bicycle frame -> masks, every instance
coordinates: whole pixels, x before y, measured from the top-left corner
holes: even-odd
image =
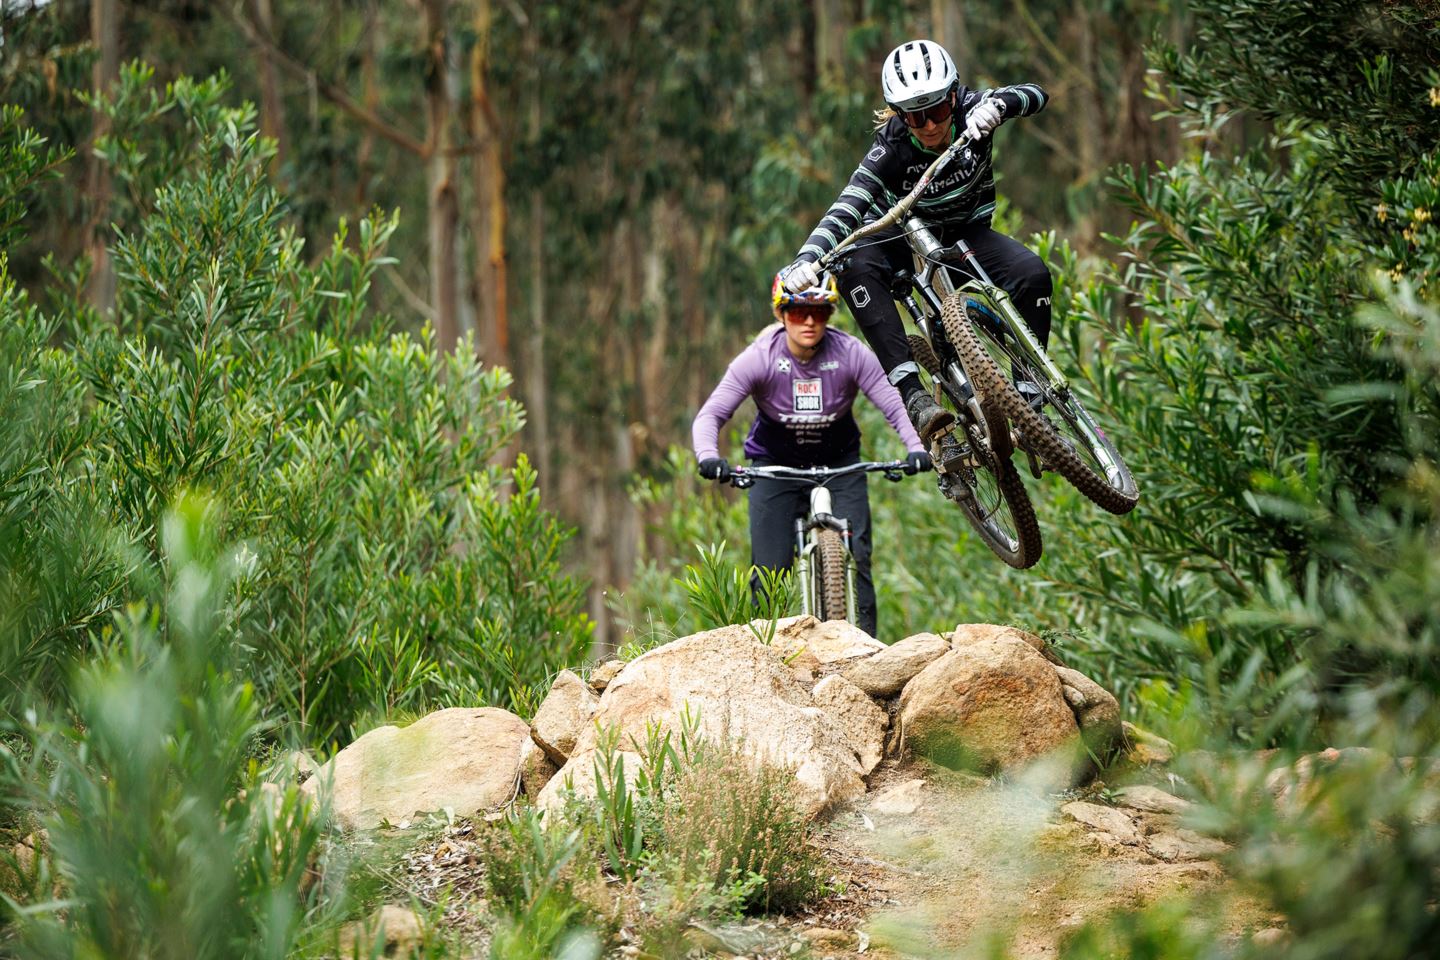
[[[942,302],[959,290],[972,292],[995,308],[991,311],[1004,330],[1012,336],[1035,365],[1044,370],[1056,392],[1068,395],[1069,381],[1049,357],[1014,305],[1008,293],[994,283],[980,264],[978,257],[968,243],[961,239],[950,247],[944,246],[925,223],[917,217],[909,217],[904,224],[904,234],[913,251],[916,269],[912,282],[925,298],[929,312],[921,310],[910,293],[902,301],[928,340],[934,341],[930,321],[939,316]],[[969,274],[970,278],[957,288],[950,275],[950,268]]]

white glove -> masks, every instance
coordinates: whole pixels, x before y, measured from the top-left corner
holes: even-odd
[[[969,110],[966,119],[965,133],[972,140],[983,138],[1002,123],[1004,111],[1004,104],[996,98],[988,98],[981,101]]]
[[[796,261],[787,269],[783,281],[784,288],[791,294],[797,294],[810,289],[818,285],[820,277],[820,272],[814,263],[806,261]]]

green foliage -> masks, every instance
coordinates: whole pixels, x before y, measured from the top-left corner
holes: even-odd
[[[660,825],[670,873],[683,881],[702,882],[715,892],[725,892],[743,911],[784,911],[804,904],[827,891],[819,857],[808,843],[809,825],[790,797],[791,772],[754,762],[733,744],[720,743],[699,752],[694,761],[681,770],[664,807]]]
[[[243,546],[233,619],[262,712],[296,722],[295,734],[313,744],[352,737],[360,725],[395,712],[481,702],[509,705],[588,647],[591,624],[578,610],[584,585],[561,571],[560,551],[569,535],[540,505],[535,473],[523,455],[511,471],[493,465],[523,422],[503,370],[482,367],[469,348],[438,357],[429,336],[395,335],[369,305],[376,271],[392,262],[383,251],[398,221],[377,215],[339,229],[331,246],[308,264],[265,169],[274,147],[256,135],[253,108],[224,106],[225,80],[177,81],[156,93],[148,69],[134,66],[102,107],[115,122],[105,150],[136,201],[113,251],[118,284],[114,318],[104,321],[59,289],[57,317],[42,315],[0,270],[0,324],[5,352],[0,392],[4,543],[0,555],[7,645],[5,704],[14,707],[22,681],[42,696],[60,692],[59,678],[105,620],[139,590],[144,561],[158,555],[159,519],[167,504],[188,489],[220,491],[219,536]],[[14,145],[0,154],[13,167]]]
[[[21,731],[31,746],[25,753],[3,749],[7,806],[34,814],[48,830],[49,843],[23,906],[11,918],[17,956],[285,957],[305,917],[306,903],[302,883],[320,837],[313,808],[295,787],[268,792],[248,772],[247,755],[263,728],[252,687],[234,679],[231,637],[234,578],[242,569],[236,550],[219,545],[215,504],[191,497],[163,517],[155,600],[118,611],[96,658],[72,679],[75,722],[34,718]]]
[[[492,936],[490,956],[496,960],[547,960],[553,956],[577,960],[599,956],[600,945],[594,931],[601,928],[602,916],[581,896],[588,881],[593,887],[600,884],[598,876],[586,878],[583,853],[583,834],[579,829],[548,829],[534,810],[525,810],[509,815],[497,828],[484,837],[484,863],[491,908],[498,921]]]
[[[794,596],[793,582],[789,570],[772,571],[751,566],[747,568],[731,565],[725,561],[725,543],[697,546],[701,561],[696,565],[687,565],[681,582],[696,626],[701,630],[712,629],[730,624],[747,623],[760,641],[767,644],[773,639],[776,620],[790,607]],[[752,620],[763,621],[758,627]]]

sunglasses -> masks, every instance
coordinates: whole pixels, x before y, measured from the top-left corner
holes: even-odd
[[[911,111],[899,111],[903,121],[909,128],[922,128],[929,122],[942,123],[952,117],[953,109],[951,98],[947,96],[944,100],[927,108]]]
[[[811,322],[819,324],[824,324],[828,322],[832,311],[827,308],[819,307],[791,307],[784,310],[784,316],[786,320],[798,323],[804,323]]]

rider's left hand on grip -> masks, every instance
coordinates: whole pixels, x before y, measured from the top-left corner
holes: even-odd
[[[911,451],[906,455],[905,474],[912,475],[932,469],[932,460],[930,454],[924,451]]]

